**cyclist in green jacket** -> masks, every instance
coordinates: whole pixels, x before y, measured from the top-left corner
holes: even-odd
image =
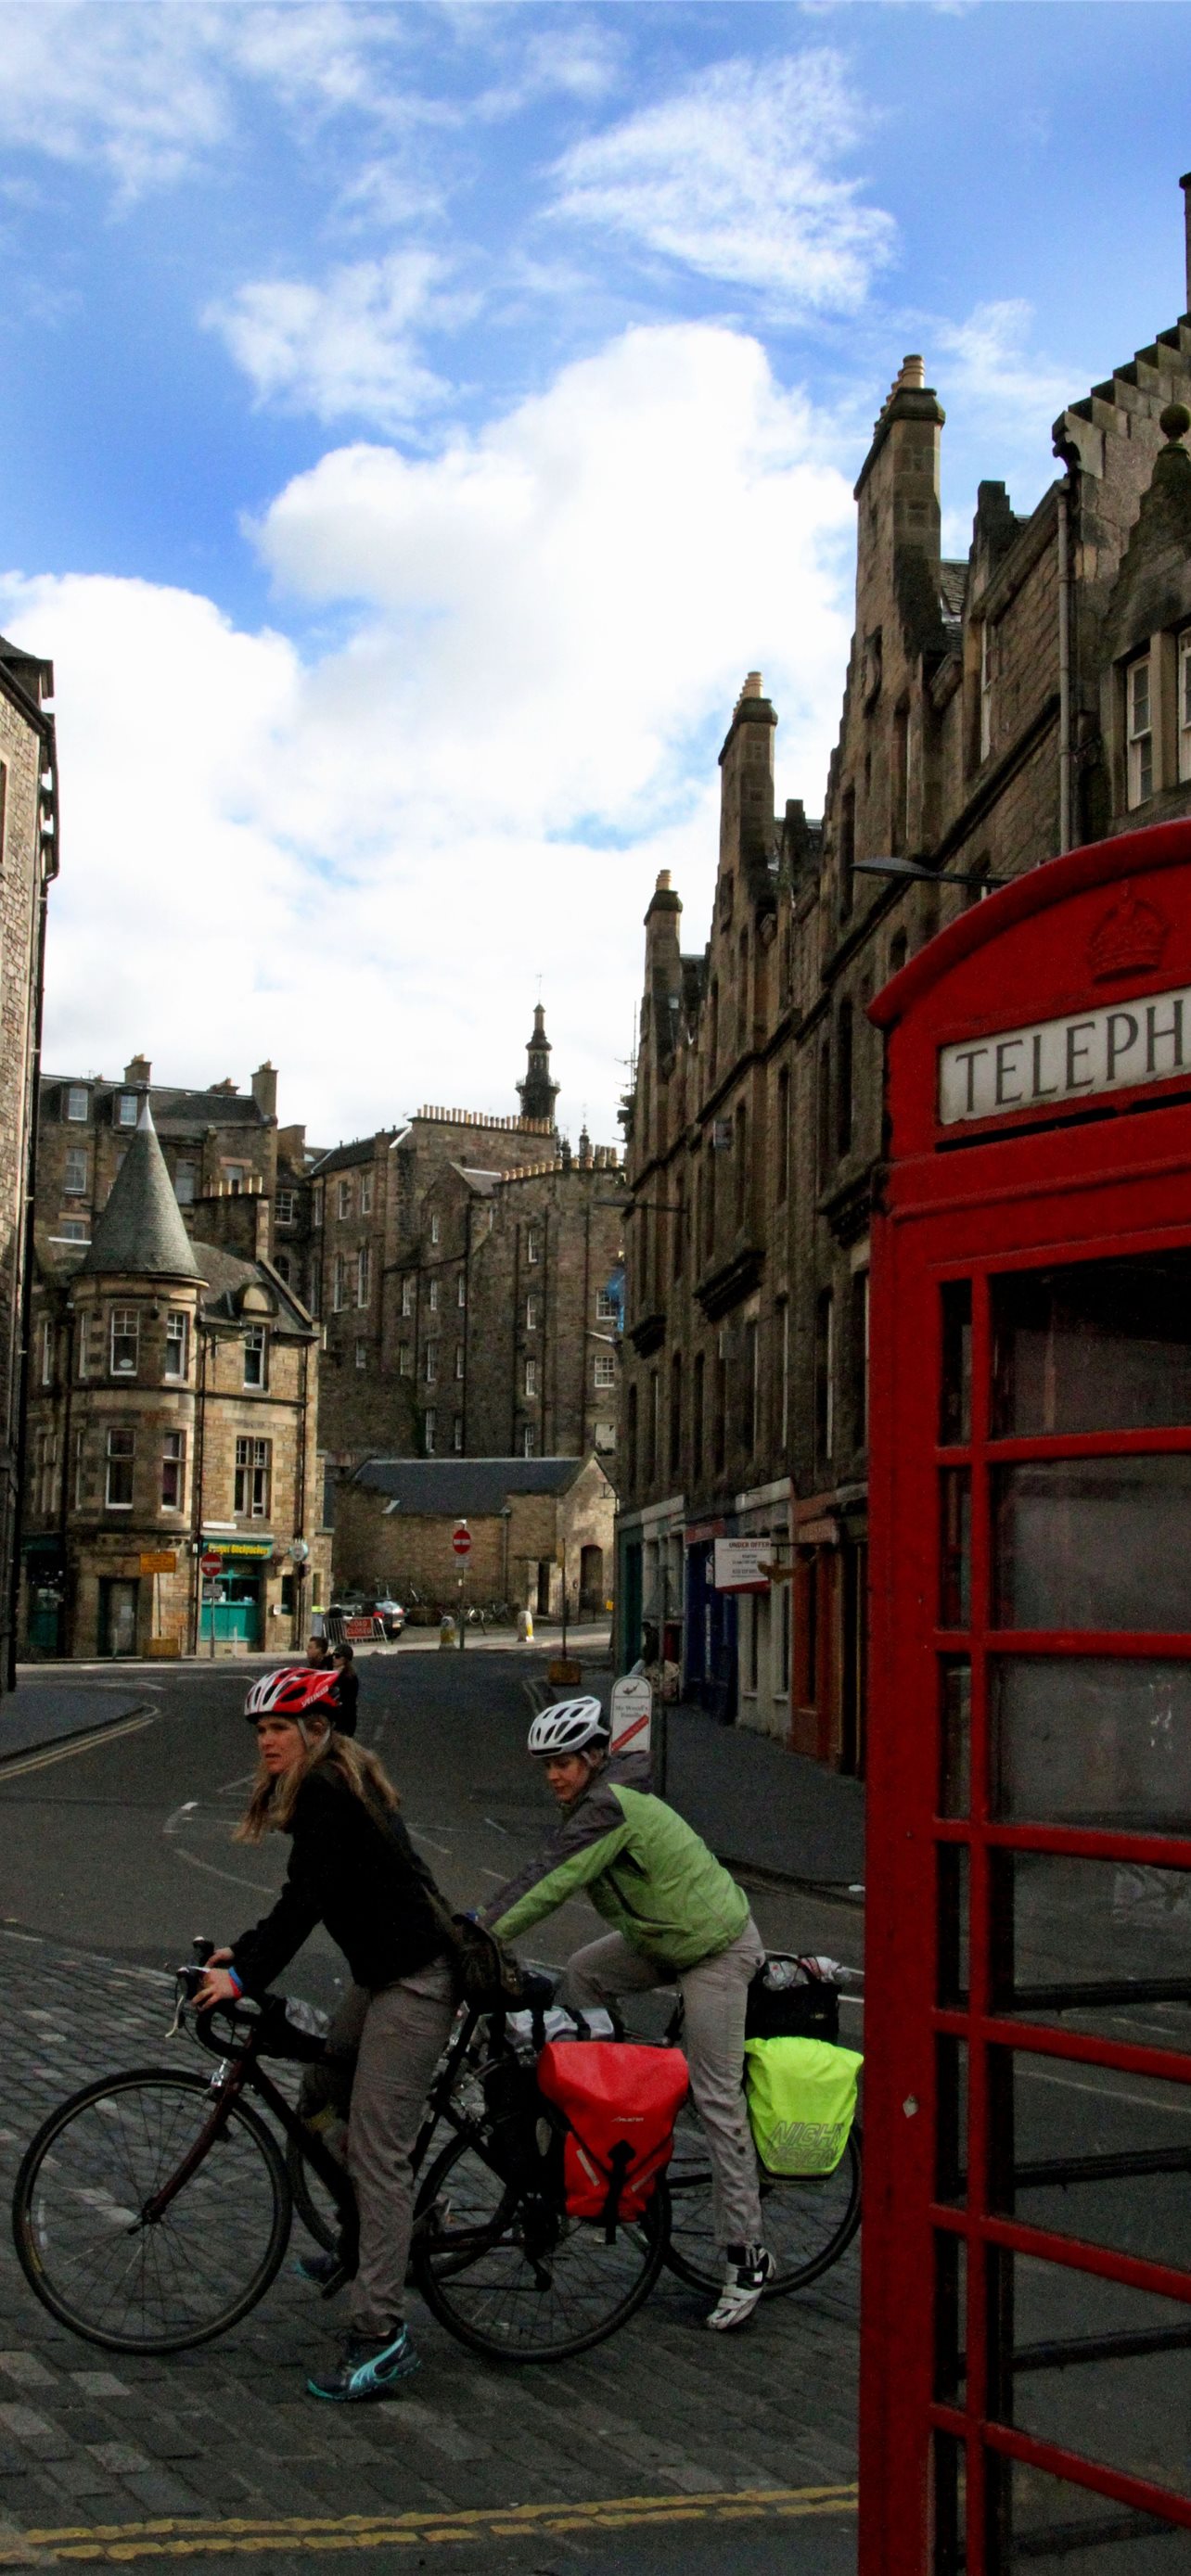
[[[707,2136],[714,2177],[716,2233],[725,2257],[725,2283],[706,2323],[719,2332],[749,2318],[776,2266],[762,2242],[758,2173],[743,2087],[746,1997],[765,1954],[744,1893],[688,1824],[652,1792],[647,1756],[609,1757],[610,1729],[596,1698],[558,1702],[534,1719],[527,1745],[541,1762],[563,1816],[544,1852],[484,1906],[482,1918],[506,1940],[517,1939],[582,1889],[613,1930],[572,1956],[561,1998],[572,2010],[605,2006],[617,1997],[674,1982],[681,1985],[692,2095]]]

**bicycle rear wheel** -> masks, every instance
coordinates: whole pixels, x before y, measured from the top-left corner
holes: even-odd
[[[279,2147],[259,2115],[241,2100],[234,2103],[201,2160],[159,2217],[147,2222],[141,2213],[196,2145],[217,2104],[210,2081],[198,2073],[146,2068],[95,2081],[58,2108],[40,2128],[21,2162],[13,2197],[13,2231],[18,2256],[31,2287],[51,2313],[83,2338],[112,2351],[158,2355],[198,2346],[236,2324],[261,2298],[281,2265],[290,2229],[291,2201]]]
[[[861,2168],[859,2130],[854,2126],[842,2159],[832,2175],[812,2178],[777,2178],[761,2174],[762,2239],[776,2259],[777,2271],[762,2293],[767,2300],[806,2286],[838,2260],[857,2231],[861,2213]],[[671,2269],[693,2286],[713,2292],[721,2286],[724,2267],[713,2224],[712,2172],[704,2131],[689,2103],[680,2115],[675,2134],[675,2152],[668,2171],[671,2205],[671,2231],[665,2259]]]
[[[669,2221],[665,2184],[658,2186],[641,2220],[620,2224],[610,2246],[599,2223],[573,2219],[538,2196],[523,2196],[489,2166],[468,2137],[457,2137],[435,2161],[419,2197],[413,2252],[414,2280],[431,2311],[461,2343],[491,2358],[525,2363],[569,2358],[598,2344],[628,2320],[649,2294],[662,2265]]]

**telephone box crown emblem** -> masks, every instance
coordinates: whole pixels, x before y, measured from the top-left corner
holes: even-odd
[[[1135,896],[1128,882],[1090,936],[1088,954],[1094,981],[1101,981],[1129,973],[1146,973],[1158,967],[1170,932],[1170,924],[1153,905]]]

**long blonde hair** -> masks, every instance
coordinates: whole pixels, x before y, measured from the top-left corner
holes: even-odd
[[[377,1756],[336,1731],[327,1729],[308,1744],[300,1762],[274,1780],[261,1763],[246,1812],[234,1833],[233,1840],[257,1845],[269,1830],[284,1830],[291,1820],[302,1784],[316,1766],[326,1764],[365,1806],[393,1813],[400,1805],[398,1793]]]

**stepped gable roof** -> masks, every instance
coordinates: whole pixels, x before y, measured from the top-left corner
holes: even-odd
[[[198,1280],[202,1277],[191,1240],[186,1231],[155,1130],[147,1096],[143,1097],[138,1123],[106,1203],[96,1221],[92,1241],[80,1266],[81,1273]]]
[[[194,1247],[206,1287],[201,1309],[206,1316],[237,1322],[242,1319],[241,1299],[246,1286],[265,1288],[276,1300],[278,1311],[276,1324],[282,1330],[310,1333],[315,1329],[310,1316],[269,1265],[243,1259],[216,1245],[198,1241]]]
[[[386,1497],[401,1511],[418,1517],[492,1517],[512,1494],[563,1494],[588,1464],[586,1457],[509,1458],[470,1459],[369,1459],[356,1471],[351,1483]]]

